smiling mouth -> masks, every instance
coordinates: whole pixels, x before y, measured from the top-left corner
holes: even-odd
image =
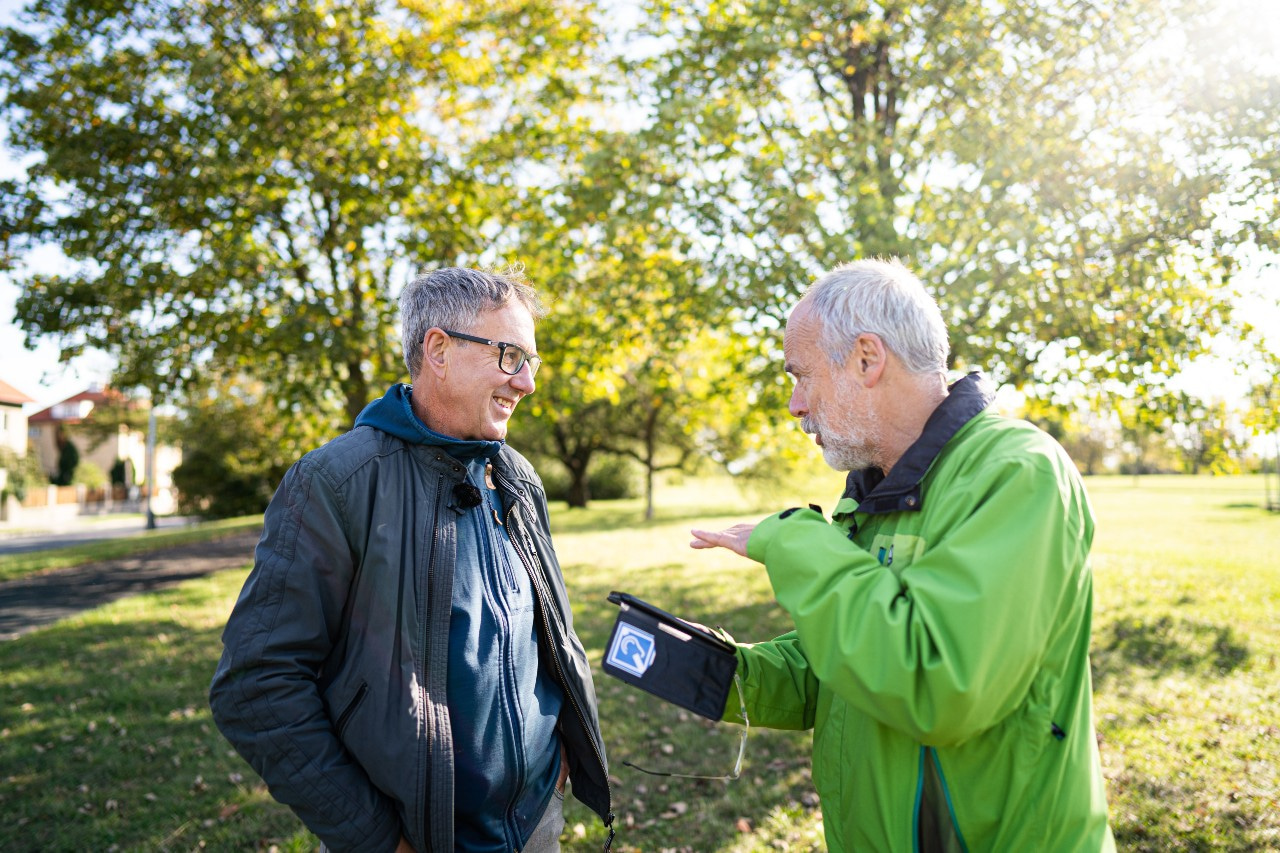
[[[518,399],[514,399],[498,397],[496,396],[492,398],[498,407],[505,412],[509,414],[513,411],[518,402]]]

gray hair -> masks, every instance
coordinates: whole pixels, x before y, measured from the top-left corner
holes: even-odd
[[[482,312],[501,308],[514,300],[523,305],[536,321],[547,313],[520,266],[510,266],[500,270],[486,270],[462,268],[441,268],[418,274],[404,289],[400,296],[401,323],[404,360],[411,380],[417,377],[422,365],[424,336],[434,326],[461,332],[469,331]]]
[[[864,333],[875,333],[912,374],[945,374],[949,352],[947,329],[936,301],[928,294],[920,280],[897,259],[869,259],[839,265],[815,282],[804,295],[822,322],[819,342],[835,365],[843,365],[852,351],[858,336]]]

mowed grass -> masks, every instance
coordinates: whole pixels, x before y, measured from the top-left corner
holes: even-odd
[[[1280,850],[1280,515],[1265,513],[1261,478],[1231,478],[1092,478],[1087,481],[1099,521],[1095,547],[1095,708],[1113,823],[1122,850]],[[223,624],[248,567],[112,604],[0,646],[0,850],[315,850],[316,842],[284,808],[273,802],[251,769],[233,754],[212,725],[205,698]],[[622,763],[708,775],[729,771],[737,751],[737,730],[685,714],[597,671],[617,609],[604,600],[610,590],[625,590],[692,619],[725,627],[740,640],[765,639],[788,629],[788,617],[774,604],[763,569],[726,552],[689,550],[689,527],[724,527],[794,503],[815,501],[830,509],[841,480],[833,474],[802,487],[746,498],[724,481],[661,489],[657,520],[644,522],[639,501],[596,503],[588,511],[555,509],[556,541],[572,596],[577,628],[595,665],[619,832],[613,848],[624,851],[822,850],[821,811],[808,774],[809,734],[751,730],[742,777],[732,782],[646,776]],[[564,849],[599,850],[605,836],[598,818],[570,799]]]
[[[1122,850],[1280,851],[1280,514],[1265,512],[1262,477],[1222,478],[1106,478],[1087,481],[1100,521],[1094,544],[1095,616],[1092,663],[1095,676],[1095,708],[1112,817]]]

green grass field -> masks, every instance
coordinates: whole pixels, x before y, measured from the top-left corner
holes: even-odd
[[[1125,478],[1088,480],[1099,522],[1094,554],[1096,599],[1094,668],[1099,738],[1117,841],[1125,851],[1260,851],[1280,848],[1280,515],[1265,513],[1261,478]],[[313,850],[316,842],[286,810],[272,801],[250,768],[234,755],[212,725],[204,696],[220,647],[219,632],[246,572],[233,571],[109,605],[0,646],[0,850],[186,851],[191,850]],[[709,775],[729,771],[737,750],[736,729],[706,724],[598,673],[597,678],[619,828],[618,851],[823,850],[820,809],[808,775],[808,735],[751,729],[742,777],[735,781],[695,781],[645,776],[622,761]],[[687,547],[689,529],[757,518],[764,510],[813,499],[830,509],[841,480],[833,475],[799,493],[743,498],[728,485],[663,488],[656,521],[643,522],[638,501],[598,503],[586,511],[556,510],[553,519],[580,635],[597,665],[616,611],[604,598],[611,589],[624,589],[691,618],[724,626],[740,640],[762,639],[787,629],[787,617],[774,603],[762,569],[725,552],[694,552]],[[598,820],[571,800],[564,848],[571,851],[598,850],[604,836]]]

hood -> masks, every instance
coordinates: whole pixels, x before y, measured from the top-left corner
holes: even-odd
[[[389,388],[385,395],[369,404],[356,419],[355,427],[369,426],[397,437],[409,443],[441,447],[452,457],[465,462],[480,458],[490,459],[500,451],[505,442],[499,441],[459,439],[436,432],[423,423],[413,412],[411,404],[412,386],[400,382]]]

